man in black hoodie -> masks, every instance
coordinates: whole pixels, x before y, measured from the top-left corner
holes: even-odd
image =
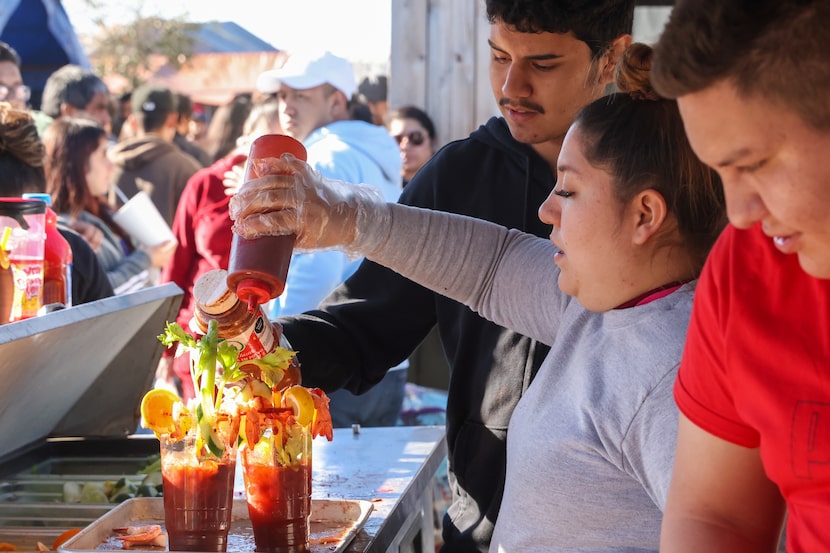
[[[453,500],[443,523],[443,551],[487,551],[503,492],[506,430],[513,409],[536,372],[548,348],[487,321],[464,306],[425,289],[379,265],[365,260],[355,274],[336,290],[315,311],[279,320],[292,347],[300,352],[304,384],[332,390],[342,387],[359,394],[380,380],[387,370],[406,359],[436,323],[451,370],[447,409],[447,443]],[[465,139],[445,145],[410,181],[400,199],[402,203],[472,216],[547,237],[551,228],[539,221],[537,210],[554,187],[557,158],[566,132],[579,109],[605,93],[619,56],[631,40],[634,0],[486,0],[490,23],[491,84],[503,117],[494,117]]]

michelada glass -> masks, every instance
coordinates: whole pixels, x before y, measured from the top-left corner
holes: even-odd
[[[304,553],[309,551],[309,520],[311,508],[312,468],[312,438],[311,425],[294,424],[278,425],[264,430],[261,437],[254,445],[242,447],[241,452],[248,510],[252,524],[257,553]]]
[[[165,435],[160,436],[160,446],[162,470],[164,511],[170,551],[226,552],[231,520],[234,476],[237,450],[235,442],[222,444],[221,457],[215,454],[197,431],[190,431],[184,439],[174,440]]]

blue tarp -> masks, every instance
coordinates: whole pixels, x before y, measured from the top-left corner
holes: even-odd
[[[23,81],[33,89],[31,104],[35,107],[39,106],[41,93],[46,80],[51,73],[68,62],[85,67],[91,67],[90,62],[73,28],[60,0],[0,0],[0,39],[14,47],[21,57]]]

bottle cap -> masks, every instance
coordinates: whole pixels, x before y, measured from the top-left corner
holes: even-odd
[[[279,134],[266,134],[257,138],[251,143],[249,159],[253,159],[271,157],[278,157],[283,153],[289,153],[298,159],[306,161],[307,157],[307,153],[305,148],[302,143],[290,136]]]
[[[252,278],[247,278],[239,281],[236,291],[237,296],[242,302],[247,303],[249,312],[253,313],[259,305],[263,305],[271,299],[272,295],[267,287],[266,283],[261,280]]]
[[[48,206],[52,206],[52,199],[50,194],[44,193],[24,193],[21,197],[25,199],[41,200]]]
[[[279,157],[287,152],[302,161],[307,161],[307,153],[303,144],[290,136],[278,134],[267,134],[259,137],[251,143],[246,169],[246,178],[255,178],[270,174],[273,170],[268,162],[260,161]]]
[[[226,286],[227,271],[221,269],[217,269],[206,272],[198,278],[194,286],[193,295],[200,308],[206,313],[216,315],[230,310],[238,301],[237,295]]]

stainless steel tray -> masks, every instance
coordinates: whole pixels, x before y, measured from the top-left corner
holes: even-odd
[[[61,546],[58,551],[65,553],[85,553],[122,550],[120,543],[114,539],[113,528],[135,525],[154,524],[164,525],[163,498],[135,498],[126,501],[109,511]],[[312,553],[337,553],[345,549],[366,521],[373,508],[372,502],[355,500],[313,499],[312,504],[310,545]],[[228,553],[255,552],[254,538],[245,499],[234,499],[233,520],[228,540]],[[144,549],[159,551],[158,547],[147,547]],[[141,546],[132,546],[131,550],[141,550]]]
[[[114,503],[64,503],[64,486],[68,483],[84,484],[88,483],[125,480],[138,485],[145,479],[145,474],[137,474],[159,456],[151,451],[158,448],[157,442],[143,439],[121,440],[94,442],[87,440],[71,443],[61,440],[57,445],[71,447],[54,449],[56,444],[47,444],[49,454],[33,456],[39,460],[31,464],[26,462],[6,473],[0,481],[0,542],[10,542],[21,552],[36,551],[38,542],[50,546],[58,535],[71,528],[84,528],[118,505]],[[82,456],[76,450],[78,446],[96,451],[96,455]],[[101,449],[121,451],[121,456],[99,454]],[[69,455],[57,454],[68,449]]]

